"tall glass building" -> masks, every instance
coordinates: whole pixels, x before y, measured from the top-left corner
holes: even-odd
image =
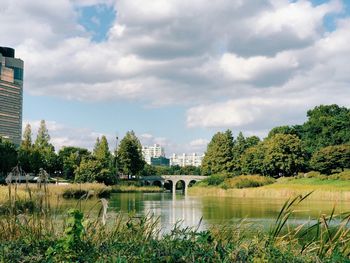
[[[23,62],[21,59],[15,58],[15,50],[7,47],[0,47],[0,136],[8,139],[17,145],[21,144],[22,130],[22,116],[23,94]]]

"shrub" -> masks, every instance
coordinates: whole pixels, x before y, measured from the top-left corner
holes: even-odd
[[[224,181],[227,177],[226,175],[218,174],[214,175],[212,175],[208,178],[203,181],[205,181],[209,184],[207,185],[211,185],[215,186],[219,185],[224,182]]]
[[[242,175],[235,177],[226,179],[221,186],[221,187],[226,189],[231,188],[243,188],[258,187],[274,183],[276,180],[273,178],[264,176],[256,175]]]
[[[79,199],[83,197],[84,196],[88,196],[89,191],[88,190],[78,189],[68,188],[66,189],[65,189],[62,195],[63,197],[68,199],[71,198]]]

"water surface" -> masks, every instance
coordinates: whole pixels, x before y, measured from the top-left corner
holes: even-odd
[[[212,225],[224,225],[236,223],[243,218],[248,222],[258,226],[268,227],[276,218],[283,204],[287,200],[283,199],[240,198],[224,197],[206,197],[175,195],[175,196],[170,193],[120,193],[112,195],[109,205],[111,211],[126,213],[133,213],[137,215],[148,215],[152,214],[159,218],[161,227],[166,231],[172,229],[177,222],[181,222],[183,227],[197,227],[201,220],[200,229],[205,229]],[[319,217],[322,214],[330,214],[334,205],[337,213],[350,211],[350,202],[318,201],[305,200],[296,207],[296,211],[290,222],[292,224],[300,224]]]

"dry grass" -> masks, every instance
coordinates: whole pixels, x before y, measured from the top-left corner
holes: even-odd
[[[161,188],[153,186],[145,186],[141,187],[130,185],[132,186],[127,186],[123,185],[119,186],[107,186],[103,184],[95,183],[84,183],[82,184],[69,184],[65,185],[47,184],[48,190],[47,192],[51,200],[55,200],[59,197],[72,197],[76,194],[79,198],[79,193],[87,193],[91,197],[99,197],[102,193],[106,193],[108,197],[109,193],[126,192],[160,192],[163,190]],[[28,184],[28,189],[26,185],[27,184],[19,184],[16,191],[17,195],[17,199],[24,200],[30,198],[30,194],[34,196],[40,194],[37,184]],[[8,186],[0,186],[0,204],[6,202],[8,199],[9,194],[9,190]],[[31,193],[28,192],[30,188]]]
[[[350,201],[350,182],[341,182],[333,180],[324,181],[317,179],[305,178],[307,179],[298,179],[290,180],[282,179],[273,184],[255,188],[235,189],[228,189],[226,190],[218,187],[212,186],[203,187],[197,186],[190,188],[188,192],[190,195],[209,196],[217,196],[241,198],[265,198],[284,199],[299,195],[305,195],[311,191],[315,192],[307,199],[311,200]]]

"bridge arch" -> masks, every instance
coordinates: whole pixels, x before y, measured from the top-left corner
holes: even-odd
[[[155,180],[157,181],[153,181],[153,186],[163,187],[164,184],[165,183],[160,180]]]
[[[177,180],[175,184],[175,192],[176,190],[176,189],[181,188],[183,194],[186,194],[187,190],[187,186],[188,186],[186,181],[181,179],[179,180]]]
[[[188,187],[192,187],[193,185],[197,183],[197,181],[195,180],[190,180],[188,184]]]
[[[164,188],[171,191],[173,193],[177,192],[176,191],[176,186],[178,185],[181,189],[183,194],[187,195],[187,189],[197,182],[203,180],[207,178],[206,176],[186,175],[163,175],[161,176],[149,176],[140,178],[144,185],[156,185]]]

